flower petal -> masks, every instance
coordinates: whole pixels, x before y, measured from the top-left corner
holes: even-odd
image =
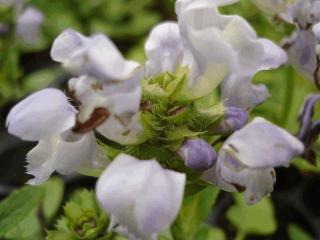
[[[52,58],[57,61],[62,63],[71,72],[81,75],[91,75],[103,81],[114,81],[125,80],[131,77],[132,71],[140,65],[135,62],[125,60],[120,52],[110,39],[106,36],[102,34],[97,34],[90,37],[85,37],[79,33],[69,29],[64,31],[55,41],[52,48],[51,53]]]
[[[6,124],[10,133],[19,137],[24,140],[35,141],[60,133],[74,126],[76,111],[69,103],[67,98],[64,93],[56,89],[49,89],[51,88],[39,91],[31,95],[19,103],[13,108],[11,110],[7,118]]]
[[[244,191],[245,199],[248,204],[255,204],[263,198],[272,192],[276,180],[276,176],[275,172],[273,168],[257,169],[242,168],[236,169],[231,161],[238,161],[231,157],[226,153],[222,153],[219,157],[219,169],[222,179],[228,183],[232,185],[239,191]]]
[[[287,52],[289,59],[290,63],[299,71],[307,77],[313,81],[314,74],[317,65],[316,50],[315,52],[316,44],[316,39],[313,32],[310,30],[308,31],[296,31],[290,39],[286,39],[283,44]]]
[[[78,51],[82,49],[88,40],[88,38],[87,38],[81,34],[71,29],[66,29],[56,38],[51,49],[51,56],[54,61],[60,62],[64,62],[68,61],[68,59]]]
[[[105,167],[106,163],[104,160],[102,155],[99,155],[99,147],[92,132],[85,135],[78,135],[66,132],[64,136],[55,135],[49,138],[40,140],[37,146],[28,153],[27,158],[28,165],[27,168],[27,172],[35,177],[27,183],[34,185],[40,184],[47,180],[54,171],[56,171],[62,174],[67,175],[76,172],[81,172],[95,170]]]
[[[246,166],[250,168],[269,168],[288,165],[293,157],[302,153],[304,149],[303,144],[296,138],[283,129],[276,126],[262,118],[257,118],[246,126],[232,135],[224,144],[221,151],[229,154]]]
[[[160,24],[153,28],[146,42],[145,46],[145,50],[148,61],[147,60],[146,67],[147,75],[148,77],[157,75],[163,72],[175,72],[177,65],[181,63],[183,53],[178,24],[175,22],[166,22]]]
[[[252,77],[242,77],[235,75],[237,74],[233,74],[226,79],[225,79],[221,87],[221,93],[222,99],[225,99],[228,105],[228,106],[240,108],[248,110],[252,109],[256,106],[264,102],[270,95],[268,90],[265,85],[261,84],[257,85],[252,84],[251,81]]]
[[[139,65],[138,63],[132,61],[128,61],[124,59],[122,55],[118,49],[110,39],[106,36],[102,34],[96,34],[91,37],[89,45],[87,49],[87,55],[89,59],[90,68],[88,72],[97,76],[99,79],[108,81],[109,80],[126,80],[131,77],[132,73]]]
[[[284,50],[277,45],[271,41],[267,39],[261,38],[260,41],[262,43],[264,50],[264,56],[262,61],[262,65],[261,65],[259,70],[266,70],[278,68],[280,66],[284,64],[288,61],[288,58]]]
[[[107,138],[118,143],[123,144],[136,144],[140,142],[140,137],[143,133],[144,130],[140,123],[139,118],[140,115],[138,113],[133,116],[127,117],[122,117],[122,118],[116,115],[111,115],[102,125],[97,128],[98,132]]]

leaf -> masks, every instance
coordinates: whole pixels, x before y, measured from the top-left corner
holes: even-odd
[[[246,234],[250,233],[259,234],[265,234],[263,235],[272,234],[276,229],[276,222],[274,216],[274,212],[272,204],[269,198],[265,198],[259,203],[253,206],[250,206],[246,204],[242,195],[240,194],[234,194],[236,202],[227,212],[227,217],[238,229],[240,233]]]
[[[200,226],[204,221],[206,221],[212,209],[212,207],[215,202],[220,189],[210,186],[203,190],[185,198],[181,209],[177,219],[172,227],[172,232],[175,239],[180,240],[191,240],[196,239],[194,237]]]
[[[0,204],[0,238],[17,239],[43,239],[42,232],[46,222],[49,222],[55,214],[59,207],[63,196],[63,182],[56,178],[55,178],[40,186],[26,186],[16,191],[12,194]],[[41,216],[43,215],[44,219]]]
[[[43,189],[39,187],[30,187],[28,186],[14,192],[11,196],[0,203],[0,237],[7,238],[14,236],[15,234],[20,235],[19,224],[23,223],[25,219],[28,219],[30,214],[34,212],[35,208],[37,208],[40,200],[43,195]],[[35,227],[29,226],[33,228],[32,230],[36,230]]]
[[[310,240],[314,239],[300,228],[298,226],[291,224],[293,225],[289,225],[288,230],[288,232],[290,240]]]
[[[200,240],[225,240],[225,235],[223,231],[221,229],[210,226],[206,224],[202,224],[204,225],[201,225],[198,231],[195,236],[195,239]]]
[[[43,206],[42,204],[44,215],[47,221],[50,221],[58,210],[62,203],[64,192],[64,183],[61,178],[54,177],[41,186],[45,190],[44,195]]]

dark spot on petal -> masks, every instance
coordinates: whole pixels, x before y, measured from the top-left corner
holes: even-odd
[[[254,202],[256,199],[254,195],[251,195],[249,199],[251,202]]]
[[[231,183],[231,185],[232,185],[236,188],[239,193],[240,191],[240,193],[245,191],[246,189],[246,187],[235,183]]]
[[[103,86],[100,82],[96,82],[96,83],[91,84],[91,86],[94,91],[98,91],[103,90]]]
[[[228,143],[229,147],[237,153],[239,153],[239,150],[233,145],[229,143],[229,145]]]
[[[82,123],[77,120],[75,127],[73,129],[74,132],[79,133],[86,133],[97,127],[103,123],[110,115],[109,111],[107,109],[103,108],[96,108],[91,115],[91,116],[86,122]]]
[[[271,170],[270,173],[273,179],[275,180],[276,178],[276,174],[274,170]]]
[[[284,50],[288,50],[293,46],[293,42],[287,42],[283,44],[282,47]]]
[[[124,136],[128,136],[130,134],[131,130],[126,130],[128,131],[122,132],[123,137]]]

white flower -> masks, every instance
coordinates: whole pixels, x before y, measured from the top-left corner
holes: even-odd
[[[124,232],[132,238],[134,237],[142,240],[155,239],[157,233],[168,229],[176,217],[182,202],[186,175],[169,170],[164,170],[156,160],[139,160],[127,155],[121,154],[111,163],[100,177],[97,183],[96,190],[97,199],[104,210],[111,214],[113,224],[120,224],[119,231]]]
[[[42,13],[37,9],[33,7],[29,7],[25,9],[24,9],[22,13],[18,16],[16,24],[17,24],[16,28],[16,32],[17,36],[23,40],[25,42],[29,44],[34,44],[39,40],[40,36],[40,27],[44,21],[44,17]]]
[[[117,48],[109,38],[102,34],[96,34],[90,37],[86,37],[71,29],[67,29],[56,38],[51,50],[51,56],[53,60],[63,63],[64,66],[73,73],[80,75],[91,75],[102,81],[118,81],[125,80],[131,77],[133,70],[140,66],[135,62],[125,60]]]
[[[64,64],[68,69],[77,74],[82,76],[69,80],[69,89],[73,97],[80,105],[79,113],[77,116],[77,121],[76,132],[84,133],[90,131],[95,127],[102,135],[111,140],[123,144],[136,144],[140,142],[143,130],[139,120],[139,114],[141,98],[142,93],[140,83],[144,76],[143,70],[137,63],[125,60],[119,51],[109,38],[101,34],[94,35],[90,37],[86,37],[68,28],[55,41],[52,48],[51,53],[53,59]]]
[[[284,19],[288,21],[289,22],[297,24],[300,29],[305,29],[309,28],[309,26],[314,24],[320,21],[320,1],[318,0],[297,0],[287,6],[287,10],[285,14]]]
[[[77,132],[84,133],[90,131],[95,127],[102,135],[111,140],[123,144],[135,144],[140,141],[139,137],[143,134],[143,129],[139,121],[139,113],[141,98],[142,95],[139,81],[142,77],[142,71],[137,71],[132,79],[121,82],[118,84],[106,84],[88,76],[83,76],[79,78],[74,78],[69,81],[69,88],[73,96],[80,104],[79,114],[77,116],[77,126],[75,130]]]
[[[259,39],[254,30],[244,19],[238,16],[228,16],[220,14],[217,7],[223,5],[230,4],[237,1],[218,1],[200,0],[196,1],[184,0],[178,0],[176,3],[176,10],[178,17],[178,23],[170,22],[161,24],[155,27],[149,36],[145,48],[148,60],[146,66],[148,75],[156,75],[164,71],[174,72],[178,66],[187,66],[189,69],[189,85],[192,93],[196,96],[203,96],[208,94],[223,81],[222,90],[223,99],[228,99],[229,104],[235,107],[251,108],[265,100],[268,95],[267,89],[263,86],[256,86],[251,84],[251,80],[256,72],[278,67],[286,62],[287,58],[285,52],[279,47],[270,41],[265,39]]]
[[[104,163],[101,161],[100,150],[96,142],[93,132],[85,134],[79,134],[73,133],[72,129],[75,125],[77,112],[69,103],[67,98],[61,91],[54,89],[45,89],[31,95],[16,105],[9,113],[6,124],[10,133],[25,140],[32,141],[39,141],[36,147],[31,150],[27,156],[27,160],[28,164],[27,169],[28,173],[32,174],[35,178],[29,181],[30,184],[39,184],[47,180],[52,173],[56,171],[62,174],[69,174],[76,171],[80,172],[103,167]]]
[[[242,129],[234,133],[224,144],[220,150],[218,160],[215,166],[205,174],[205,178],[212,181],[218,186],[227,191],[244,191],[245,200],[249,204],[254,204],[261,200],[261,198],[272,192],[274,184],[276,180],[276,174],[273,168],[281,166],[288,166],[292,158],[303,153],[304,147],[300,141],[284,130],[261,118],[256,118],[255,120]]]

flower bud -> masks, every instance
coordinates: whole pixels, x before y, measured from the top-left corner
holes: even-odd
[[[189,139],[184,142],[177,152],[178,155],[185,161],[185,165],[191,169],[199,171],[204,171],[212,167],[215,162],[217,158],[217,155],[215,151],[211,145],[210,145],[205,141],[199,138],[197,139]]]
[[[221,121],[219,125],[214,127],[211,131],[212,132],[216,134],[228,134],[240,129],[244,127],[248,120],[248,112],[245,110],[240,108],[232,107],[228,107],[226,113],[225,118]]]

